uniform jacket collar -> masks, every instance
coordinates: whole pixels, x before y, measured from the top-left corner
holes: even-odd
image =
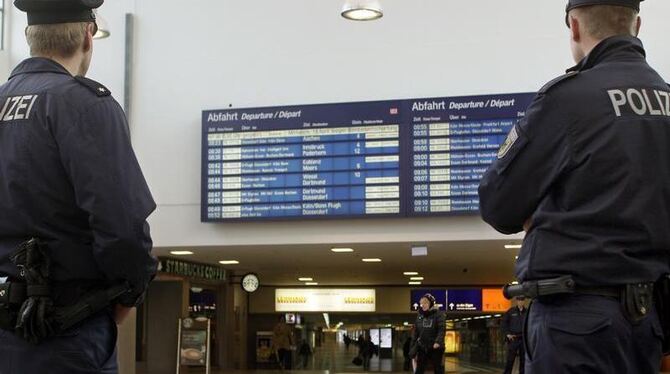
[[[47,58],[37,57],[32,57],[34,58],[29,58],[19,63],[12,72],[9,78],[10,79],[17,75],[23,74],[38,73],[52,73],[65,74],[71,76],[71,74],[61,65],[57,62],[53,60]]]
[[[582,71],[589,69],[604,61],[624,56],[644,59],[646,55],[642,42],[637,37],[622,35],[607,38],[602,41],[583,59],[575,66],[565,71],[568,73]]]

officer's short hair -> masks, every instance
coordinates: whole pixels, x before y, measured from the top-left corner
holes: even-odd
[[[73,56],[76,51],[80,48],[86,35],[88,22],[74,22],[72,23],[65,23],[47,24],[31,25],[26,28],[26,36],[27,42],[30,47],[31,56],[49,56],[53,55],[66,58]]]
[[[583,26],[586,33],[597,39],[604,39],[611,36],[620,35],[635,35],[635,28],[638,12],[634,9],[627,7],[611,5],[597,5],[593,6],[586,6],[577,8],[573,10]]]

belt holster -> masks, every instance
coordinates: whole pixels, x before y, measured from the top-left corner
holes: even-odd
[[[17,315],[22,303],[25,301],[27,292],[25,284],[11,282],[0,284],[0,329],[11,331],[14,331]]]
[[[635,284],[627,284],[622,288],[621,295],[621,304],[623,309],[624,315],[631,324],[638,324],[652,311],[653,305],[653,283],[639,283]]]
[[[107,288],[96,287],[77,297],[73,295],[67,295],[66,299],[77,302],[62,305],[54,302],[54,294],[58,295],[63,293],[54,290],[50,275],[50,261],[48,249],[45,243],[38,239],[33,238],[21,244],[17,250],[10,258],[19,270],[21,279],[0,285],[0,328],[11,331],[29,342],[37,344],[45,339],[59,334],[103,310],[116,299],[130,290],[129,285],[124,282]],[[76,287],[68,288],[67,293],[73,293]]]
[[[670,273],[660,278],[654,286],[654,303],[656,307],[662,329],[664,334],[663,349],[663,354],[670,354]]]

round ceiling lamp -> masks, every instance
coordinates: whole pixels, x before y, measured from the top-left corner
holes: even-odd
[[[95,13],[96,15],[96,22],[98,29],[96,33],[93,37],[95,39],[103,39],[109,37],[111,33],[110,30],[109,26],[106,20],[96,11]]]
[[[384,15],[380,4],[378,0],[346,0],[342,9],[341,16],[348,20],[359,21],[369,21],[379,19]]]

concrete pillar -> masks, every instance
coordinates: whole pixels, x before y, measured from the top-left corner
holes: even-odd
[[[150,285],[146,299],[146,308],[148,314],[147,325],[147,368],[149,373],[172,373],[176,372],[177,354],[177,337],[178,319],[188,313],[188,297],[189,283],[185,281],[154,281]]]
[[[136,346],[136,327],[137,315],[136,310],[134,307],[125,321],[120,325],[118,325],[118,332],[117,347],[119,367],[119,374],[135,374],[136,362],[136,356],[135,352]]]
[[[238,324],[236,327],[235,335],[237,339],[238,343],[235,348],[240,349],[236,352],[236,356],[239,361],[239,369],[244,370],[248,369],[249,353],[252,353],[255,361],[255,351],[251,352],[248,352],[248,331],[249,299],[247,291],[246,293],[236,282],[233,286],[235,297],[235,313],[237,317]]]

